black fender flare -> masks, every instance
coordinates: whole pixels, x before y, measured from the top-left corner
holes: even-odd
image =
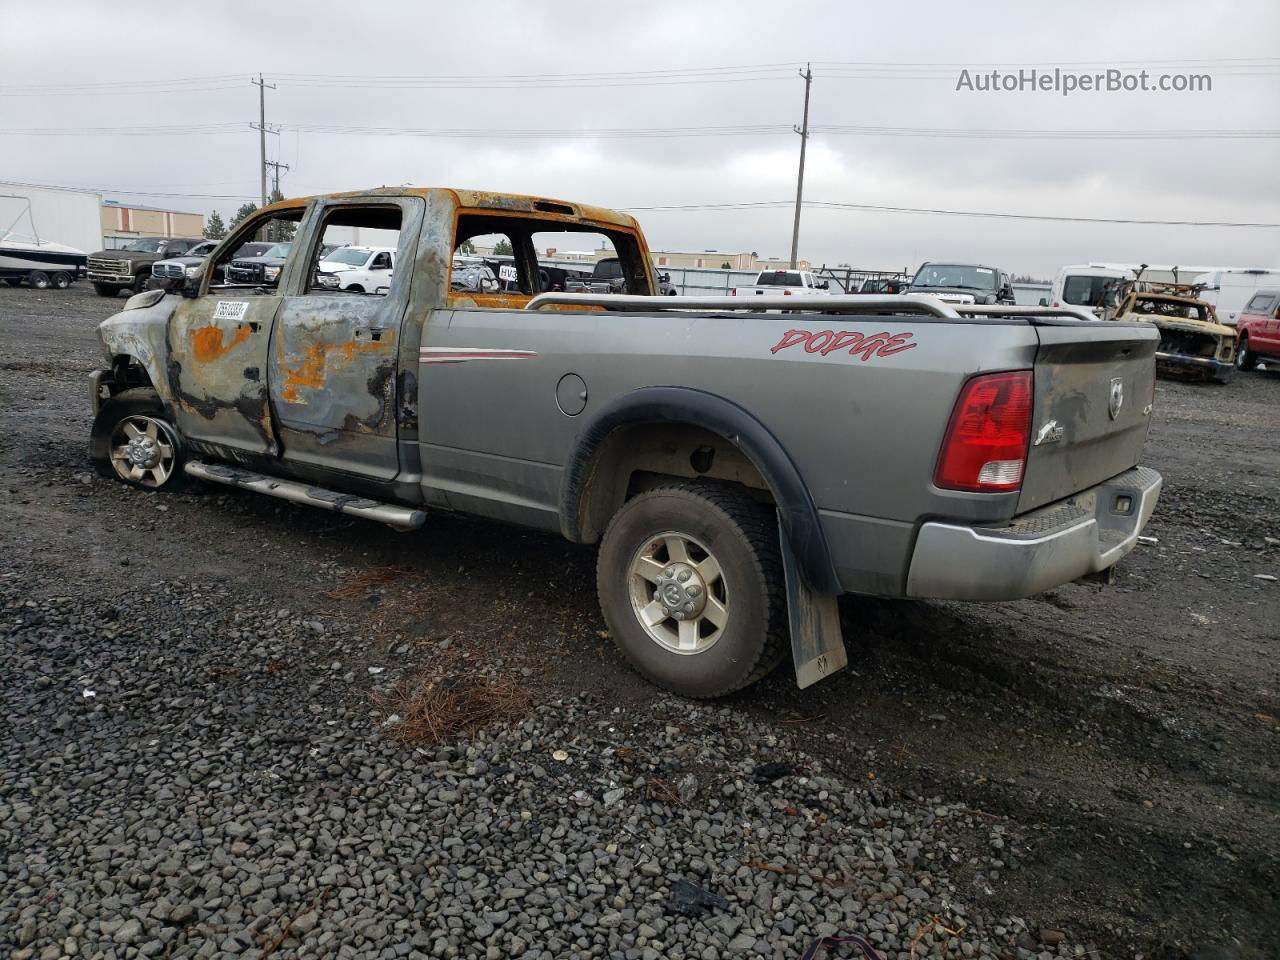
[[[818,593],[842,593],[833,568],[816,507],[799,471],[777,438],[753,415],[726,398],[694,388],[678,386],[643,387],[619,396],[599,409],[583,426],[575,440],[562,477],[559,503],[562,532],[570,541],[583,542],[581,506],[597,452],[603,442],[617,427],[646,422],[691,424],[717,434],[741,450],[761,474],[775,499],[782,529],[807,585]]]

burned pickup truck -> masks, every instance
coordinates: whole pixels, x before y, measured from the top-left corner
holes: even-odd
[[[103,367],[92,375],[91,459],[102,473],[145,490],[166,490],[192,477],[414,530],[434,511],[451,511],[532,526],[598,548],[597,590],[611,637],[637,670],[664,687],[695,698],[723,695],[759,679],[790,652],[803,687],[847,663],[835,602],[839,594],[983,600],[1018,599],[1111,567],[1131,550],[1156,504],[1162,478],[1138,464],[1152,409],[1157,332],[1149,323],[1101,323],[1071,310],[943,303],[923,296],[659,297],[645,239],[631,216],[560,200],[458,190],[394,188],[279,202],[251,216],[211,255],[201,276],[136,296],[99,328]],[[624,294],[539,293],[538,250],[565,233],[579,234],[584,248],[612,247],[625,277]],[[397,250],[398,267],[384,291],[358,292],[318,288],[315,267],[322,246],[354,228]],[[298,227],[277,285],[244,289],[217,282],[217,266],[280,219]],[[497,239],[513,249],[516,290],[456,290],[450,280],[460,248]],[[560,572],[537,578],[551,591],[588,589]]]
[[[1210,305],[1196,297],[1194,288],[1186,285],[1137,283],[1129,282],[1121,286],[1103,318],[1131,322],[1149,322],[1160,331],[1160,343],[1156,355],[1157,371],[1165,376],[1187,379],[1227,382],[1235,372],[1236,330],[1217,322]]]

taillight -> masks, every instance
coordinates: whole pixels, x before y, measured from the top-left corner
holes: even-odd
[[[783,292],[783,296],[787,296],[791,295],[792,291],[789,289],[784,289]]]
[[[1031,370],[976,375],[966,382],[953,411],[941,449],[935,474],[935,485],[941,488],[971,491],[1009,491],[1020,489],[1024,474],[1032,417],[1033,378]]]
[[[736,288],[731,288],[730,291],[730,295],[732,296],[736,296]]]

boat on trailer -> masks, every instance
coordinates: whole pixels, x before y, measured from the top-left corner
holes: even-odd
[[[36,230],[28,197],[14,195],[0,195],[2,199],[20,200],[25,205],[17,217],[4,229],[0,229],[0,279],[14,286],[24,281],[39,289],[54,288],[65,289],[76,279],[85,277],[87,270],[87,253],[71,246],[41,239]],[[20,234],[14,230],[25,216],[30,226],[31,234]]]

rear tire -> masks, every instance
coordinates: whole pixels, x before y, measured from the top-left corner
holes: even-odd
[[[94,282],[92,285],[96,294],[102,297],[113,298],[117,296],[118,288],[108,284]]]
[[[64,290],[70,287],[72,280],[71,276],[65,272],[60,271],[53,274],[51,278],[52,285],[55,289]]]
[[[183,467],[187,454],[181,436],[169,420],[157,393],[152,388],[133,388],[114,395],[102,405],[91,430],[90,458],[98,474],[150,492],[175,490],[181,487],[186,479]]]
[[[783,657],[787,648],[784,580],[775,511],[731,488],[702,482],[659,487],[631,499],[616,512],[603,538],[598,559],[597,581],[601,606],[616,646],[640,674],[663,688],[690,698],[714,698],[744,688],[767,674]]]
[[[46,272],[36,270],[29,273],[28,277],[28,281],[32,288],[37,289],[48,289],[51,285],[50,277]]]
[[[1240,337],[1237,345],[1236,366],[1238,370],[1245,371],[1253,370],[1256,366],[1257,362],[1257,355],[1248,349],[1248,337],[1246,333]]]
[[[132,286],[132,290],[135,295],[150,289],[151,284],[149,274],[145,272],[136,276]]]

